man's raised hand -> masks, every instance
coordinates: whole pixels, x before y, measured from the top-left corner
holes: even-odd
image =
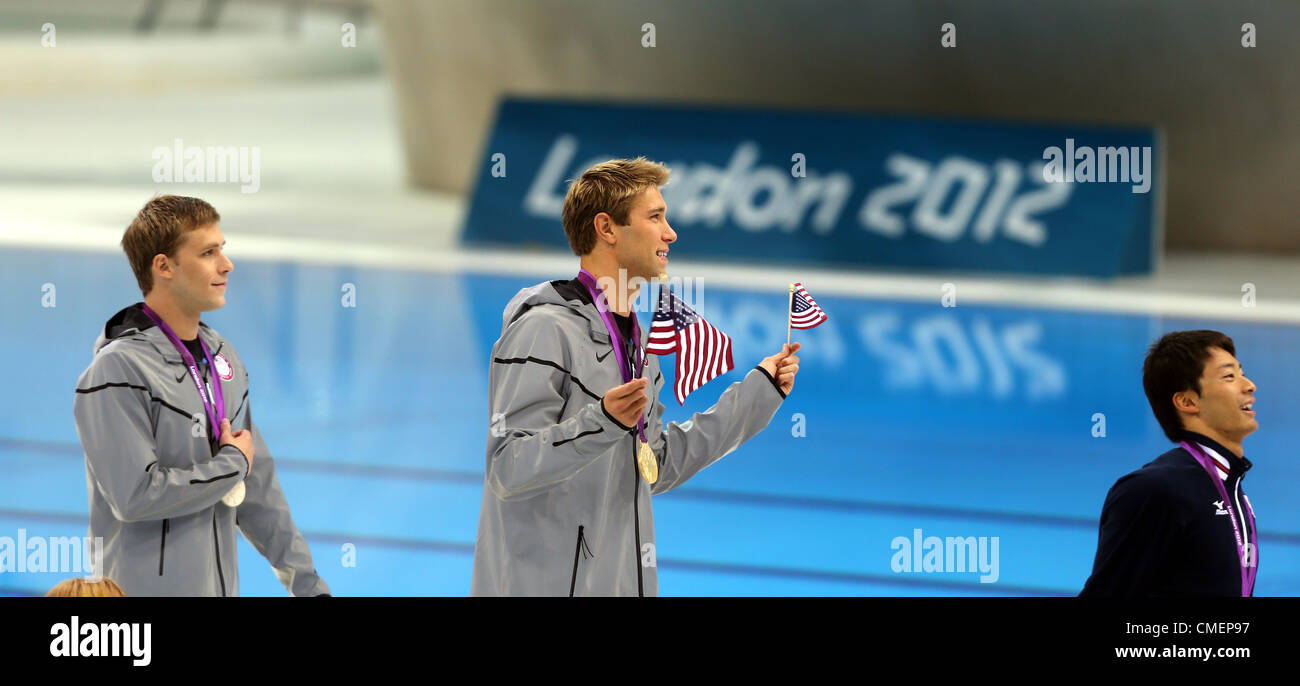
[[[794,353],[801,349],[801,344],[796,342],[792,344],[784,344],[781,352],[764,359],[760,365],[776,382],[781,391],[787,395],[791,392],[796,374],[799,368],[799,358]]]

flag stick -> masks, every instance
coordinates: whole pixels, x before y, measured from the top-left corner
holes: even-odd
[[[790,345],[791,340],[792,316],[794,284],[790,282],[789,289],[789,301],[787,309],[787,346]]]

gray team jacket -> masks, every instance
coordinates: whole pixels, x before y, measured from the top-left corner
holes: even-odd
[[[477,596],[658,595],[657,567],[651,495],[668,491],[735,449],[768,425],[784,398],[766,371],[756,368],[728,388],[713,407],[683,423],[661,424],[664,406],[658,399],[663,383],[658,356],[649,354],[643,375],[650,380],[646,434],[659,464],[659,480],[651,487],[640,475],[635,458],[639,440],[635,428],[623,427],[605,412],[600,400],[606,392],[623,382],[609,333],[585,288],[556,280],[519,291],[504,309],[502,335],[493,347],[490,368],[490,426],[486,449],[486,474],[474,560],[471,594]]]
[[[295,526],[276,474],[275,463],[251,417],[247,372],[233,346],[209,326],[200,323],[199,334],[212,352],[228,361],[230,380],[222,380],[226,415],[235,431],[251,429],[255,451],[251,475],[245,458],[237,447],[228,445],[213,453],[207,436],[208,422],[202,403],[179,353],[136,303],[113,316],[96,342],[94,358],[77,383],[74,405],[76,426],[84,450],[90,513],[89,537],[104,537],[104,575],[118,583],[128,596],[236,596],[239,592],[236,527],[270,563],[283,586],[296,597],[329,594],[328,586],[316,573],[306,541]],[[237,509],[219,501],[240,479],[245,481],[246,497]]]

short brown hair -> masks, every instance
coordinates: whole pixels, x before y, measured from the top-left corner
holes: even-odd
[[[649,188],[657,188],[668,183],[670,172],[663,164],[640,157],[634,159],[615,159],[592,166],[570,184],[565,199],[562,214],[563,226],[573,253],[580,256],[590,253],[595,248],[596,236],[593,222],[596,215],[602,212],[608,213],[615,222],[625,225],[635,197]]]
[[[1211,330],[1171,331],[1150,347],[1143,366],[1143,386],[1151,408],[1164,433],[1171,441],[1178,442],[1184,429],[1181,417],[1171,400],[1174,394],[1189,389],[1201,394],[1200,379],[1204,371],[1205,362],[1211,357],[1210,348],[1218,347],[1235,356],[1235,347],[1231,338],[1220,332]]]
[[[73,578],[59,583],[47,593],[45,597],[126,597],[123,589],[111,579],[103,578],[97,582],[92,582],[77,578]]]
[[[173,195],[156,196],[145,204],[125,231],[121,244],[127,256],[142,293],[147,295],[153,286],[152,264],[154,256],[161,254],[172,256],[178,247],[185,233],[219,222],[221,217],[210,204],[200,199]]]

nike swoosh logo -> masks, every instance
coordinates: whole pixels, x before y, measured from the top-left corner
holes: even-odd
[[[606,358],[614,351],[612,347],[611,350],[606,352],[604,356],[597,354],[596,358],[598,362],[602,362]]]

